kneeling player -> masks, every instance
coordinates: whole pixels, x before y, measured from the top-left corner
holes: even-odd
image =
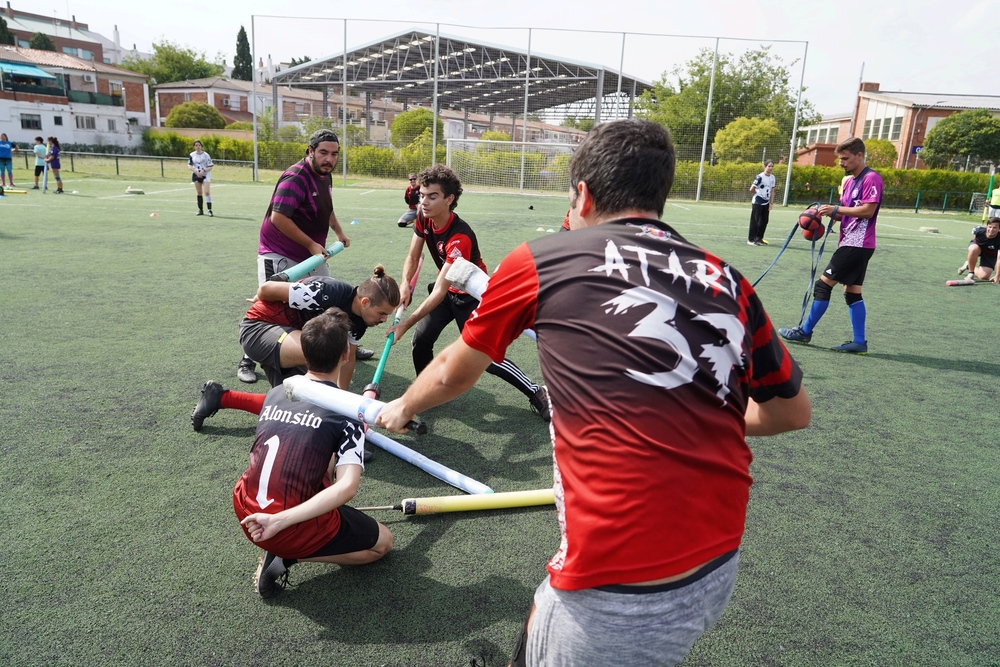
[[[1000,282],[1000,272],[996,271],[996,266],[1000,244],[1000,218],[994,216],[988,220],[986,227],[976,227],[973,231],[973,238],[968,247],[967,261],[957,270],[960,275],[968,271],[967,279],[972,280],[977,279],[985,281],[990,279],[995,283]]]
[[[290,567],[299,561],[326,562],[341,565],[361,565],[377,561],[392,549],[393,536],[387,527],[346,504],[356,495],[362,471],[365,433],[362,423],[336,414],[324,408],[287,399],[280,385],[267,393],[250,456],[250,466],[237,483],[233,495],[234,510],[247,537],[264,550],[254,579],[258,593],[266,599],[283,592]],[[348,357],[349,319],[343,311],[332,307],[303,325],[300,342],[311,380],[334,386]]]

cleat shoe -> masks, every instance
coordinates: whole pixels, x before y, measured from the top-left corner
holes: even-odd
[[[39,186],[36,185],[29,189],[35,190],[39,190],[40,189]]]
[[[758,245],[769,245],[769,242],[766,240],[762,238],[757,241],[759,241]]]
[[[957,275],[961,275],[969,270],[968,262],[963,263],[957,270]]]
[[[811,340],[812,335],[802,331],[801,327],[795,327],[793,328],[782,328],[778,330],[779,335],[784,339],[792,342],[809,343]]]
[[[370,359],[374,356],[374,351],[369,349],[357,347],[355,356],[356,360],[362,361]]]
[[[868,351],[867,341],[860,343],[852,341],[848,341],[841,345],[832,347],[831,349],[840,352],[862,355],[866,355]]]
[[[975,281],[976,278],[975,273],[971,272],[966,276],[965,280],[968,280]]]
[[[373,456],[372,451],[366,448],[363,451],[363,462],[367,464],[371,460]]]
[[[212,209],[208,210],[208,216],[210,217],[214,217],[214,214],[212,210],[210,210]]]
[[[551,419],[548,396],[547,391],[545,387],[540,387],[529,399],[529,401],[532,411],[538,414],[545,423],[549,423]]]
[[[259,559],[259,564],[254,576],[254,581],[258,594],[265,599],[272,598],[280,594],[287,585],[289,570],[283,559],[265,551]]]
[[[198,216],[202,216],[204,215],[203,211],[200,210],[194,215]]]
[[[241,382],[248,383],[254,383],[257,381],[256,364],[253,360],[247,357],[243,357],[238,366],[237,377]]]
[[[757,244],[756,242],[752,240],[748,240],[747,243],[747,245],[752,246],[756,246]]]
[[[221,407],[221,396],[227,390],[223,388],[221,384],[213,381],[208,381],[203,386],[201,391],[202,395],[193,411],[191,415],[192,428],[196,431],[201,431],[205,419],[214,415]]]

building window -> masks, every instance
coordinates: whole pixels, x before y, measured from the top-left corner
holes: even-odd
[[[884,139],[888,139],[891,131],[892,118],[888,117],[883,120],[881,136],[880,138]]]
[[[22,129],[35,129],[39,130],[42,129],[41,120],[41,116],[34,114],[20,114]]]
[[[871,133],[871,138],[879,138],[881,129],[881,119],[875,119],[872,124]]]
[[[63,118],[60,116],[56,116],[53,118],[54,124],[54,125],[58,126],[62,126],[63,124]]]
[[[870,138],[871,134],[870,135],[872,122],[871,120],[866,120],[865,122],[863,134],[863,139],[867,139]]]
[[[897,116],[894,120],[891,133],[890,140],[897,140],[900,138],[902,125],[903,121],[903,116]]]
[[[109,81],[109,87],[110,95],[116,97],[122,97],[123,87],[121,82]]]
[[[94,56],[92,51],[84,49],[80,49],[79,53],[79,57],[86,60],[94,60]]]
[[[95,117],[91,116],[76,116],[76,128],[79,129],[93,130],[96,129],[96,121]]]
[[[813,143],[816,141],[818,130],[814,129],[810,130],[808,138],[808,143]]]
[[[116,120],[114,119],[109,119],[107,120],[108,130],[110,132],[117,132],[117,127]]]
[[[828,128],[824,128],[819,131],[817,141],[819,143],[827,143]]]
[[[30,48],[30,41],[28,40],[18,40],[18,46],[22,48]]]
[[[65,46],[61,48],[63,52],[72,56],[76,56],[79,50],[75,47],[67,47]]]
[[[836,144],[837,142],[838,133],[839,129],[836,127],[830,129],[828,138],[828,142],[832,144]]]

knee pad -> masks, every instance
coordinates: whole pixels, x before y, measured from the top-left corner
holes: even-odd
[[[822,301],[830,301],[832,293],[832,287],[819,278],[815,283],[813,296],[815,300]]]
[[[858,293],[845,292],[845,300],[848,306],[852,305],[863,300],[862,294]]]

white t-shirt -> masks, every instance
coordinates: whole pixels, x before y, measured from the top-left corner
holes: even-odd
[[[764,172],[760,172],[755,179],[753,185],[756,189],[752,204],[768,204],[771,200],[771,195],[776,184],[776,180],[774,174],[768,175]]]
[[[207,173],[208,169],[213,166],[212,160],[208,153],[203,151],[200,154],[196,152],[191,152],[189,159],[189,166],[193,174],[199,171],[203,171]]]

